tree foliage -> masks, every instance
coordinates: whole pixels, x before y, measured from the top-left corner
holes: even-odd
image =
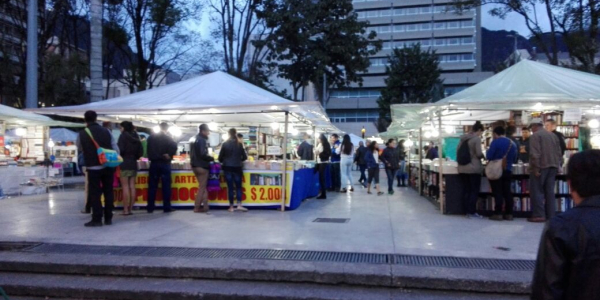
[[[359,22],[353,9],[351,0],[324,0],[320,1],[304,0],[265,0],[256,15],[265,21],[265,26],[273,30],[265,38],[252,42],[257,47],[266,47],[270,50],[266,58],[269,65],[277,68],[280,77],[290,80],[293,88],[293,100],[298,100],[298,91],[310,82],[320,82],[325,73],[327,79],[327,85],[340,88],[356,82],[362,84],[362,73],[367,71],[369,64],[368,56],[377,53],[381,48],[381,41],[375,40],[376,32],[366,33],[367,22]]]
[[[559,65],[559,52],[558,37],[561,36],[567,47],[573,62],[580,64],[580,69],[590,72],[597,72],[599,67],[593,60],[599,50],[598,40],[600,16],[600,1],[596,0],[453,0],[453,6],[459,11],[469,8],[487,5],[491,5],[490,14],[503,19],[510,13],[516,13],[522,16],[525,23],[540,50],[546,55],[550,63],[554,65]],[[544,14],[547,18],[538,18],[538,13]],[[548,33],[543,28],[549,28]]]
[[[437,54],[432,50],[422,51],[420,44],[415,44],[410,47],[400,48],[395,48],[392,53],[388,58],[389,63],[386,67],[386,75],[388,76],[385,80],[386,86],[381,92],[381,96],[378,100],[380,118],[385,124],[391,122],[391,114],[390,109],[392,104],[421,103],[425,103],[437,101],[443,97],[443,92],[442,81],[440,78],[441,71]]]
[[[157,85],[161,84],[165,73],[175,72],[184,75],[198,66],[200,61],[193,58],[202,45],[199,33],[189,29],[188,22],[198,22],[202,7],[199,0],[122,0],[122,1],[106,1],[107,18],[106,22],[110,25],[107,39],[128,61],[125,77],[118,79],[128,85],[131,92],[150,89]],[[128,43],[122,43],[125,38]]]

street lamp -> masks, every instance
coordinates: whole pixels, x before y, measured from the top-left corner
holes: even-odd
[[[364,139],[365,138],[366,130],[364,127],[364,125],[361,130],[362,139]]]

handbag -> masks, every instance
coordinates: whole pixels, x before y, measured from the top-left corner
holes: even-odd
[[[502,159],[493,160],[488,162],[486,166],[485,171],[486,177],[490,180],[497,180],[501,178],[504,170],[505,170],[507,165],[507,161],[506,159],[508,154],[512,147],[512,141],[510,141],[508,149]]]
[[[100,147],[93,137],[89,128],[84,129],[90,137],[96,148],[99,162],[102,166],[114,168],[119,166],[123,162],[123,158],[114,150],[107,149]]]

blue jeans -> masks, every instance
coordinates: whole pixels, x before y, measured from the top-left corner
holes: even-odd
[[[385,168],[388,181],[388,191],[392,192],[393,190],[393,184],[395,176],[397,173],[397,169],[393,169]]]
[[[228,188],[228,197],[230,205],[233,206],[234,204],[234,189],[235,187],[237,197],[237,201],[241,206],[242,200],[242,173],[233,171],[224,171],[224,173]]]
[[[149,175],[149,180],[148,201],[147,210],[150,212],[154,211],[155,207],[156,193],[157,193],[159,180],[161,181],[162,185],[163,206],[163,210],[167,211],[171,209],[171,163],[159,163],[153,162],[150,164]]]
[[[401,180],[405,180],[407,176],[406,167],[406,160],[405,162],[404,160],[400,162],[400,169],[398,169],[397,176],[399,182],[399,184]]]

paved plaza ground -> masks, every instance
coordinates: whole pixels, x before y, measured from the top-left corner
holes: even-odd
[[[196,214],[189,210],[183,210],[170,214],[164,214],[159,211],[149,215],[143,210],[134,211],[134,215],[125,217],[116,214],[112,225],[99,228],[87,228],[82,225],[90,220],[90,216],[80,213],[83,189],[75,189],[34,196],[26,196],[0,200],[0,241],[25,241],[104,245],[149,246],[176,246],[185,247],[310,250],[405,254],[518,259],[535,259],[543,224],[528,223],[523,219],[517,219],[513,222],[495,222],[484,219],[468,219],[463,216],[444,216],[429,202],[409,188],[395,188],[396,193],[392,196],[368,195],[365,189],[357,185],[355,192],[346,194],[330,193],[327,200],[307,199],[297,210],[282,212],[271,210],[252,210],[247,213],[238,212],[230,213],[222,209],[214,209],[210,215]],[[341,224],[312,222],[317,218],[350,218],[349,222]],[[381,178],[386,178],[382,171]]]

